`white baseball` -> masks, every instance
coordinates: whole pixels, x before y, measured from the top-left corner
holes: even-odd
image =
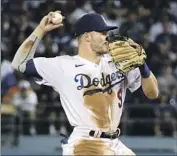
[[[56,13],[55,11],[54,16],[52,19],[52,23],[55,24],[60,24],[61,23],[63,19],[61,14],[57,12]]]

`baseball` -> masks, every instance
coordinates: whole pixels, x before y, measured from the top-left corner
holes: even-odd
[[[52,19],[52,23],[55,24],[60,24],[61,23],[63,19],[61,14],[57,12],[56,13],[55,11],[54,16]]]

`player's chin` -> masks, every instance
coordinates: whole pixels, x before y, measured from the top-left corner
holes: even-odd
[[[108,48],[107,47],[103,48],[102,54],[103,53],[104,54],[108,53]]]
[[[108,49],[107,46],[103,45],[101,45],[103,46],[98,49],[100,50],[97,50],[97,54],[99,55],[102,55],[108,53]]]

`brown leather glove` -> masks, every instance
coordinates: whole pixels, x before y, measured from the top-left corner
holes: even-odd
[[[120,40],[109,43],[109,52],[112,57],[113,61],[116,65],[121,73],[125,73],[130,71],[130,70],[134,69],[139,66],[143,65],[147,56],[142,46],[136,43],[131,39],[129,38],[128,40],[124,41],[120,41]]]

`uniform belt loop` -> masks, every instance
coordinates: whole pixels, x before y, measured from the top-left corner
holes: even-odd
[[[99,131],[98,132],[98,133],[97,137],[101,138],[100,137],[102,133],[103,132]]]
[[[99,133],[99,131],[95,131],[94,136],[95,137],[97,137]]]

